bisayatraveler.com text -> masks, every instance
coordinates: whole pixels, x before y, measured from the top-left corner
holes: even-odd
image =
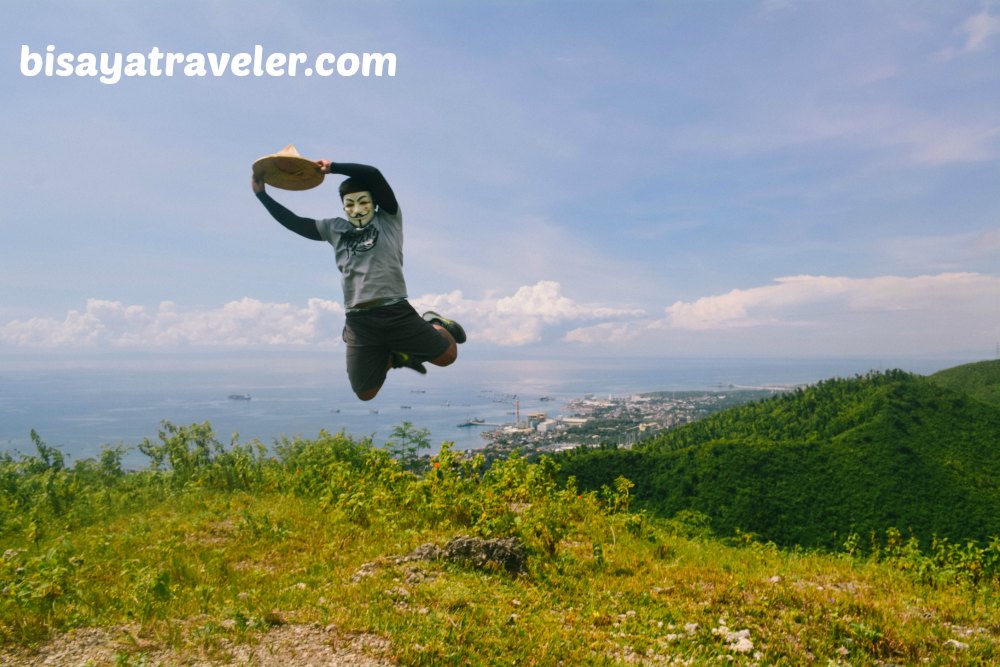
[[[118,83],[124,78],[167,77],[187,77],[196,78],[234,76],[239,77],[394,77],[396,73],[396,57],[394,53],[321,53],[314,56],[299,52],[267,52],[260,44],[246,52],[181,52],[163,51],[154,46],[149,51],[124,53],[60,52],[52,45],[37,53],[28,45],[21,45],[20,72],[24,77],[70,77],[95,78],[102,83],[110,85]]]

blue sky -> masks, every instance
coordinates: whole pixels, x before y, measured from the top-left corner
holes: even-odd
[[[407,281],[413,301],[461,320],[482,355],[606,355],[623,353],[666,357],[714,355],[995,355],[1000,326],[1000,3],[979,1],[480,2],[387,0],[375,2],[22,3],[5,14],[0,188],[4,201],[0,253],[0,350],[340,349],[342,297],[331,247],[298,238],[270,219],[248,188],[252,161],[292,143],[307,157],[375,164],[387,175],[405,212]],[[146,77],[105,85],[94,78],[24,76],[19,63],[22,44],[41,54],[50,43],[60,52],[247,52],[260,43],[268,52],[395,53],[395,77]],[[335,177],[309,192],[270,192],[302,216],[330,217],[340,213]]]

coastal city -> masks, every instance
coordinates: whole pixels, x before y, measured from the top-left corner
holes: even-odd
[[[668,391],[619,396],[598,397],[591,394],[566,402],[564,414],[557,416],[539,408],[522,412],[515,396],[514,422],[485,431],[483,435],[488,444],[481,451],[487,459],[503,458],[516,450],[527,456],[585,447],[608,445],[628,448],[665,430],[686,424],[732,406],[751,401],[765,399],[791,388],[787,387],[738,388],[730,387],[717,391]],[[543,405],[552,399],[543,396],[538,402]],[[486,425],[473,419],[468,425]]]

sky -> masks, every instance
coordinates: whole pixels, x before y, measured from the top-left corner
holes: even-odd
[[[599,1],[460,0],[124,2],[41,2],[8,6],[0,31],[3,47],[0,164],[0,352],[72,354],[191,350],[342,350],[343,300],[332,247],[296,236],[271,219],[250,190],[251,163],[292,143],[305,158],[373,164],[385,174],[404,210],[406,275],[411,302],[462,322],[476,354],[495,358],[640,356],[644,357],[942,355],[994,358],[1000,340],[1000,2],[911,0]],[[393,76],[129,76],[108,84],[93,75],[49,76],[24,53],[43,57],[57,54],[249,53],[394,54]],[[322,218],[341,214],[334,175],[306,192],[268,191],[299,215]]]

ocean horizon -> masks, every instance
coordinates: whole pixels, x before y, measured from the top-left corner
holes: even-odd
[[[256,440],[268,446],[285,437],[314,437],[322,430],[370,438],[380,446],[403,421],[428,430],[433,453],[446,441],[460,450],[483,448],[483,426],[460,426],[472,419],[483,419],[487,425],[513,423],[516,411],[565,415],[567,402],[586,395],[621,396],[654,391],[773,387],[790,387],[893,368],[924,374],[977,360],[963,357],[857,358],[796,358],[522,359],[512,360],[464,358],[448,369],[431,368],[425,377],[405,369],[392,372],[379,395],[371,402],[360,402],[350,391],[338,353],[289,353],[162,355],[51,355],[40,358],[0,358],[0,452],[35,454],[31,431],[66,455],[69,462],[98,456],[105,445],[126,447],[125,464],[141,468],[149,462],[136,448],[145,438],[155,439],[164,420],[180,426],[210,421],[218,440],[228,444],[235,435],[242,444]],[[250,400],[234,400],[231,396],[248,396]]]

